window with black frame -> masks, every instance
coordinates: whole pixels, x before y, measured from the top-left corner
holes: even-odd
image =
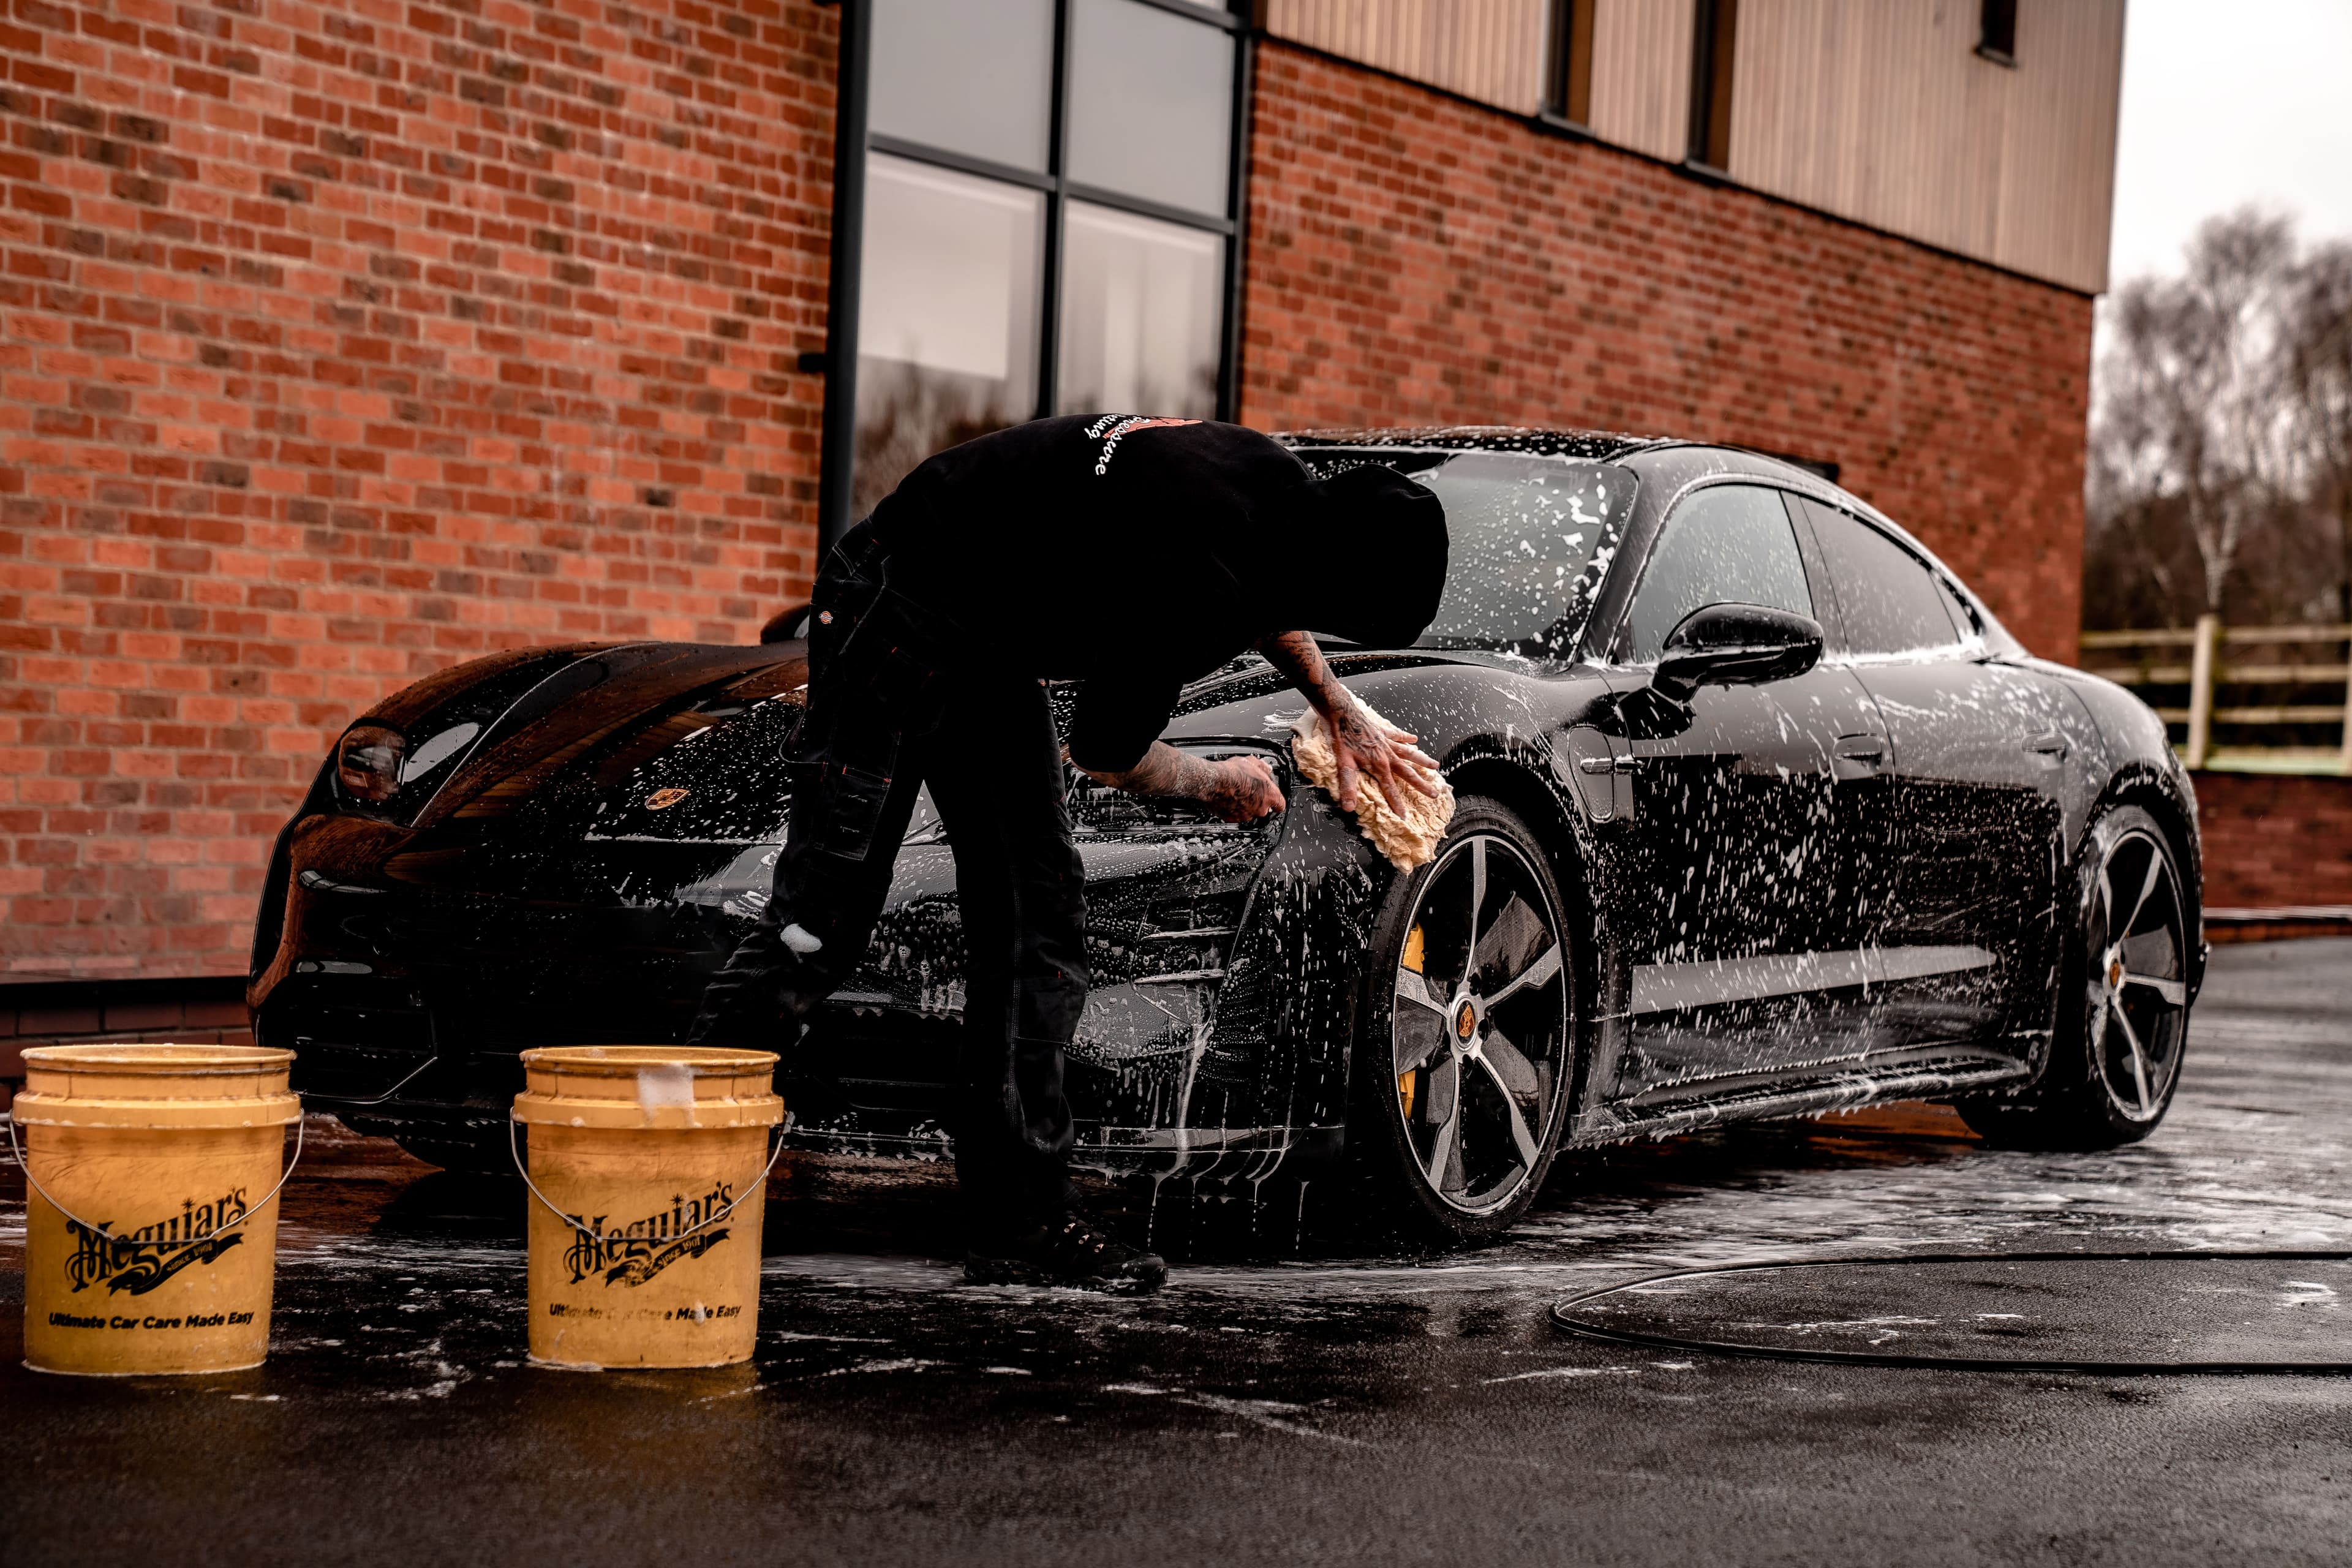
[[[1545,111],[1550,118],[1581,127],[1590,125],[1595,0],[1551,0],[1548,51]]]
[[[1729,170],[1738,0],[1695,0],[1688,162],[1722,173]]]
[[[1206,418],[1225,414],[1242,45],[1237,20],[1223,7],[1164,0],[872,0],[857,329],[853,516],[862,515],[925,456],[977,435],[1044,414],[1109,411]]]
[[[1978,55],[1996,63],[2012,67],[2016,65],[2016,38],[2018,16],[2017,0],[1980,0]]]

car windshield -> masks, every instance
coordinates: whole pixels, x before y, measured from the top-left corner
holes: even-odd
[[[1621,467],[1542,457],[1487,452],[1375,451],[1302,451],[1310,468],[1326,476],[1371,461],[1394,467],[1431,489],[1444,503],[1450,543],[1448,579],[1436,616],[1416,647],[1493,649],[1541,658],[1559,658],[1571,645],[1613,553],[1634,496],[1636,477]]]

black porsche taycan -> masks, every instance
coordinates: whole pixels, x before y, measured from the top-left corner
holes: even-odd
[[[1496,1231],[1529,1204],[1559,1149],[1915,1097],[1950,1100],[1989,1137],[2044,1147],[2095,1147],[2146,1136],[2171,1100],[2203,963],[2194,801],[2157,716],[2116,686],[2027,656],[1971,593],[1886,517],[1803,469],[1738,449],[1592,434],[1457,429],[1289,437],[1316,470],[1378,461],[1412,474],[1444,499],[1454,561],[1437,620],[1412,648],[1328,647],[1349,687],[1439,757],[1461,805],[1434,861],[1401,875],[1291,765],[1287,740],[1302,701],[1252,656],[1191,687],[1168,736],[1183,748],[1265,757],[1290,797],[1284,814],[1247,827],[1071,780],[1068,805],[1087,871],[1093,988],[1068,1067],[1081,1165],[1246,1196],[1318,1183],[1372,1216],[1442,1238]],[[299,1051],[295,1077],[309,1103],[446,1165],[498,1163],[523,1047],[682,1039],[704,982],[763,905],[787,808],[779,758],[805,676],[801,643],[577,645],[499,654],[421,679],[352,725],[278,843],[256,938],[250,997],[261,1039]],[[856,977],[783,1051],[782,1079],[801,1144],[915,1152],[942,1149],[962,970],[951,845],[919,809],[878,931]]]

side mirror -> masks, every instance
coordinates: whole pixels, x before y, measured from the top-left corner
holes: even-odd
[[[1710,684],[1757,684],[1796,677],[1812,669],[1822,652],[1823,633],[1817,621],[1788,611],[1748,604],[1725,603],[1704,606],[1689,614],[1669,634],[1652,680],[1653,687],[1675,700],[1686,701],[1701,685]]]

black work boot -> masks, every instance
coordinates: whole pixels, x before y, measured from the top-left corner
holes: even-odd
[[[1125,1295],[1149,1294],[1160,1289],[1168,1275],[1165,1261],[1155,1254],[1128,1246],[1082,1215],[1071,1214],[1033,1231],[976,1240],[967,1253],[966,1276],[968,1283],[1070,1287]]]

